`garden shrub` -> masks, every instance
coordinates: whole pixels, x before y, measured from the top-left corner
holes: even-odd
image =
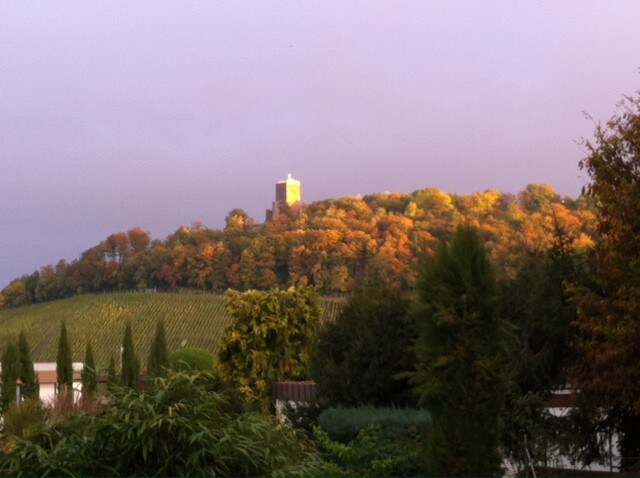
[[[317,384],[318,395],[333,405],[352,406],[368,405],[379,406],[411,406],[415,404],[415,398],[407,378],[397,378],[403,374],[413,370],[415,362],[412,346],[417,334],[415,319],[409,312],[410,302],[405,294],[391,287],[379,284],[365,287],[355,292],[333,323],[326,324],[320,332],[311,357],[310,375]]]
[[[242,412],[240,407],[225,395],[213,389],[211,376],[207,374],[176,372],[165,378],[155,378],[152,390],[143,391],[115,386],[107,404],[95,415],[81,413],[64,422],[50,422],[27,439],[16,438],[0,457],[0,476],[254,476],[310,476],[323,474],[323,462],[310,441],[290,427],[281,424],[272,417]]]
[[[182,348],[172,353],[169,358],[170,368],[177,371],[212,371],[214,367],[214,358],[212,353],[205,349],[195,348]]]
[[[326,466],[330,476],[355,477],[369,476],[374,477],[402,477],[421,476],[424,469],[422,462],[422,438],[418,435],[392,436],[385,432],[380,425],[369,425],[358,433],[355,439],[346,444],[331,440],[328,434],[321,428],[315,427],[313,432],[320,449],[325,453],[325,457],[334,467]]]
[[[227,311],[233,318],[233,322],[225,329],[218,358],[220,375],[230,383],[234,384],[250,403],[257,409],[268,410],[271,397],[272,384],[279,381],[300,380],[307,379],[312,344],[317,334],[321,312],[319,297],[312,287],[301,286],[296,288],[292,287],[286,290],[273,289],[269,291],[250,290],[243,292],[229,290],[225,295]]]
[[[392,408],[360,407],[351,408],[335,407],[323,411],[318,418],[318,425],[327,432],[331,439],[343,443],[347,443],[357,438],[358,434],[369,426],[374,425],[379,426],[384,436],[396,436],[403,435],[410,436],[420,434],[426,431],[429,421],[429,414],[424,410]]]

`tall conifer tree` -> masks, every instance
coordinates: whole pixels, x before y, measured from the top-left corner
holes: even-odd
[[[19,374],[19,360],[18,351],[13,341],[9,341],[5,347],[2,356],[2,389],[1,400],[2,410],[6,410],[9,405],[16,400],[16,387]]]
[[[122,385],[132,388],[138,388],[139,378],[140,364],[138,359],[135,354],[134,345],[131,328],[131,324],[127,320],[122,347],[122,368],[121,373]]]
[[[169,358],[166,341],[165,330],[163,320],[159,320],[156,325],[155,336],[151,346],[147,368],[148,375],[151,377],[158,377],[164,375],[164,373],[169,364]]]
[[[30,350],[25,333],[21,332],[19,336],[18,345],[18,352],[20,365],[19,370],[19,376],[18,376],[22,383],[22,389],[24,398],[39,399],[39,383],[34,368],[34,364],[32,359]]]
[[[413,379],[420,401],[432,413],[432,423],[428,438],[428,461],[433,475],[466,476],[484,476],[497,474],[500,470],[501,460],[498,447],[501,431],[500,417],[508,387],[508,375],[506,371],[506,338],[503,326],[497,314],[495,275],[477,231],[467,227],[458,227],[450,245],[443,245],[435,257],[425,263],[418,289],[419,294],[418,323],[421,331],[415,348],[418,360],[417,369]]]
[[[95,362],[92,350],[91,341],[88,341],[86,347],[82,373],[81,377],[82,385],[82,391],[85,396],[93,395],[97,388],[96,373]]]
[[[116,369],[116,362],[113,356],[111,356],[109,361],[109,365],[107,371],[107,389],[112,390],[114,386],[118,384],[118,379]]]
[[[61,324],[60,336],[59,338],[56,364],[57,378],[57,383],[59,391],[66,390],[71,390],[73,385],[73,372],[72,355],[67,335],[67,330],[64,320]]]

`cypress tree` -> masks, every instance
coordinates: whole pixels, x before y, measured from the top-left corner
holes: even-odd
[[[2,406],[2,410],[6,410],[11,403],[16,400],[16,387],[19,374],[19,360],[18,351],[12,341],[9,341],[6,346],[3,352],[1,361],[2,363],[2,392],[0,402]]]
[[[140,364],[138,359],[135,354],[133,338],[132,337],[131,324],[127,320],[122,347],[122,366],[121,375],[122,385],[132,388],[136,388],[138,387]]]
[[[21,332],[19,336],[18,345],[18,352],[20,365],[19,370],[20,372],[18,376],[22,383],[23,396],[26,398],[39,399],[39,385],[29,347],[25,333]]]
[[[164,375],[165,371],[169,364],[169,358],[166,341],[165,330],[163,320],[159,320],[156,325],[155,337],[151,345],[148,362],[147,369],[149,377],[158,377]]]
[[[85,396],[88,396],[94,394],[97,388],[96,373],[95,362],[92,350],[91,341],[88,341],[86,347],[85,356],[81,378],[82,384],[82,391]]]
[[[444,245],[432,260],[425,262],[418,288],[419,302],[417,313],[420,330],[416,348],[418,363],[413,379],[420,401],[432,414],[432,424],[427,436],[427,446],[429,473],[434,475],[463,476],[487,476],[499,474],[501,459],[498,448],[501,431],[500,418],[509,384],[507,368],[507,339],[503,323],[498,317],[496,300],[497,288],[494,273],[482,243],[476,231],[467,227],[458,227],[450,245]]]
[[[112,390],[115,384],[116,386],[118,382],[117,378],[116,365],[115,360],[113,356],[110,357],[109,366],[107,372],[107,389]]]
[[[71,350],[69,344],[65,322],[61,322],[61,328],[58,346],[56,365],[57,381],[59,391],[68,390],[72,390],[73,380],[73,370]]]

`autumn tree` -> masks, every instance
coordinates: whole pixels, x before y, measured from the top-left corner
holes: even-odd
[[[67,335],[67,330],[64,320],[61,324],[60,334],[58,344],[56,364],[57,380],[58,390],[63,391],[67,391],[72,389],[73,381],[73,373],[72,354]]]
[[[34,368],[34,364],[31,355],[30,347],[29,347],[25,333],[21,332],[18,340],[19,372],[18,377],[22,383],[22,394],[24,398],[39,399],[39,383]]]
[[[420,402],[433,415],[428,437],[428,461],[432,475],[473,476],[495,475],[500,471],[501,458],[498,449],[501,432],[501,416],[509,381],[506,365],[507,351],[504,327],[497,313],[495,274],[477,232],[467,227],[458,227],[450,244],[444,244],[433,259],[425,261],[418,287],[419,301],[418,315],[419,337],[416,343],[418,365],[413,380]]]
[[[241,393],[250,401],[259,406],[264,406],[269,396],[272,383],[281,380],[296,380],[306,378],[310,356],[312,341],[319,323],[320,309],[318,298],[314,290],[307,287],[284,290],[275,289],[268,292],[252,290],[245,292],[230,290],[226,293],[227,310],[233,318],[233,322],[225,331],[219,356],[220,369],[223,375],[237,385]]]
[[[138,388],[139,383],[140,363],[135,353],[130,321],[126,322],[121,354],[122,359],[121,382],[123,386],[129,387],[134,389]]]
[[[149,233],[138,227],[130,230],[127,233],[129,243],[134,252],[141,252],[145,250],[148,246],[150,242],[150,237]]]
[[[10,306],[19,306],[28,303],[27,292],[27,287],[24,278],[19,279],[15,279],[12,281],[2,291],[6,304]]]
[[[236,208],[231,211],[228,214],[225,218],[226,230],[236,230],[234,231],[242,230],[254,224],[254,220],[243,210],[239,208]]]
[[[640,248],[640,95],[623,101],[621,110],[606,123],[597,125],[594,139],[585,143],[588,154],[579,164],[589,175],[591,180],[585,192],[594,199],[597,217],[597,227],[600,237],[596,247],[596,268],[593,287],[577,288],[575,295],[578,312],[577,326],[581,334],[576,347],[581,359],[572,370],[572,378],[583,399],[583,405],[588,404],[594,409],[606,409],[618,416],[622,462],[622,468],[628,470],[637,465],[640,454],[640,389],[637,385],[640,380]]]

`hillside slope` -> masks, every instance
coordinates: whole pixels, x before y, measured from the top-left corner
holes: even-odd
[[[66,321],[74,361],[83,361],[86,342],[90,339],[98,367],[106,367],[111,356],[118,361],[125,320],[130,319],[137,353],[144,368],[157,319],[164,319],[169,351],[177,350],[183,342],[189,347],[200,347],[216,352],[224,329],[232,319],[225,311],[223,295],[188,293],[118,293],[113,294],[89,294],[36,305],[0,310],[0,345],[2,349],[9,338],[16,338],[21,330],[26,333],[35,361],[55,361],[61,320]],[[323,320],[331,320],[336,314],[344,299],[323,299]]]

